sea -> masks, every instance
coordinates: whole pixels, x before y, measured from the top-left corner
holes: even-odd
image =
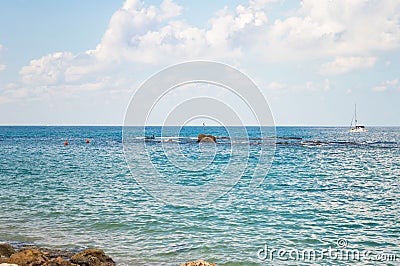
[[[92,247],[102,249],[116,261],[117,265],[178,265],[184,262],[201,259],[220,265],[400,265],[400,127],[370,127],[368,133],[349,133],[349,127],[282,127],[270,128],[248,127],[169,127],[73,126],[1,126],[0,131],[0,242],[8,242],[14,245],[33,244],[44,247],[77,250]],[[217,136],[216,142],[197,142],[199,133]]]

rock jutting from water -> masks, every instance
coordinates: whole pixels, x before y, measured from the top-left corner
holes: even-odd
[[[216,137],[212,135],[200,134],[198,136],[198,142],[214,142],[215,144],[216,140]]]

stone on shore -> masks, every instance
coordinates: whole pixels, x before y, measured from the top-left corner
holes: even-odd
[[[39,266],[43,265],[50,260],[41,252],[37,250],[31,250],[27,249],[14,254],[10,256],[9,263],[12,264],[16,264],[20,266]]]
[[[44,266],[72,266],[71,262],[63,259],[64,258],[58,257],[53,259],[52,259],[44,264]]]
[[[216,142],[216,137],[212,135],[200,134],[198,136],[198,142]]]
[[[100,249],[87,249],[71,257],[71,262],[75,264],[77,264],[81,266],[115,266],[115,262]]]
[[[34,246],[28,246],[23,248],[20,250],[29,249],[33,249],[37,250],[41,252],[50,259],[56,259],[59,257],[60,257],[67,260],[77,253],[72,251],[67,250],[55,249],[46,248]]]
[[[0,266],[115,266],[115,262],[100,249],[88,249],[78,253],[67,250],[43,248],[32,245],[27,245],[19,248],[15,248],[8,244],[0,244]]]
[[[179,266],[216,266],[216,264],[210,263],[203,260],[198,260],[196,261],[183,263]]]
[[[11,255],[15,253],[15,251],[11,245],[7,243],[2,243],[4,244],[0,244],[0,258],[3,257],[9,258]]]

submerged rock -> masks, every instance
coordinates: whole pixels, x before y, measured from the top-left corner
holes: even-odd
[[[210,263],[203,260],[196,260],[198,261],[188,262],[184,263],[179,266],[216,266],[216,264]]]
[[[11,245],[6,243],[2,244],[0,244],[0,258],[3,257],[9,258],[11,255],[15,253],[15,251]]]
[[[71,262],[75,264],[77,264],[81,266],[115,266],[115,262],[110,257],[105,254],[103,250],[99,249],[88,249],[86,250],[81,252],[71,257]]]

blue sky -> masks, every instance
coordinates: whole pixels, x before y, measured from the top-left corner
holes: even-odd
[[[277,125],[339,125],[348,126],[352,118],[354,103],[357,103],[359,120],[366,125],[400,125],[400,1],[375,1],[353,0],[331,1],[308,0],[302,1],[269,0],[227,1],[185,1],[181,0],[139,1],[78,0],[61,1],[39,0],[34,1],[2,0],[0,6],[0,124],[80,125],[84,124],[115,125],[122,124],[129,100],[141,83],[158,71],[170,65],[189,60],[213,60],[231,65],[242,71],[255,81],[267,99]],[[181,97],[192,95],[190,90],[180,90]]]

